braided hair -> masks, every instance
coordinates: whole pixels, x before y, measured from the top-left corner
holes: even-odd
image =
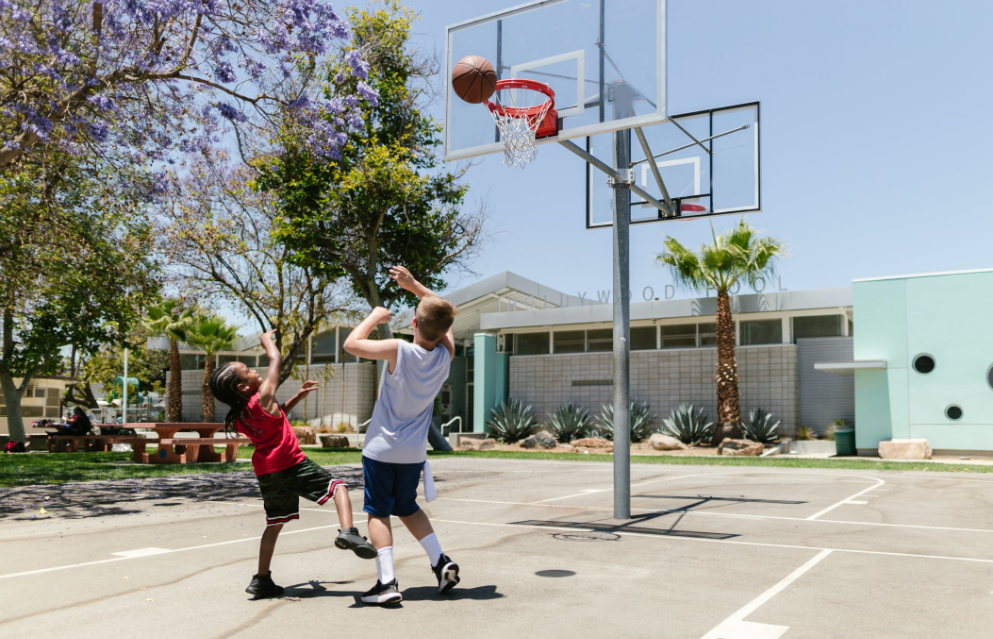
[[[241,380],[234,362],[229,362],[215,369],[209,379],[208,384],[211,392],[215,398],[228,405],[230,409],[225,419],[225,433],[229,434],[232,427],[237,431],[236,423],[248,405],[249,401],[238,389]],[[246,427],[249,427],[245,420],[242,420]]]

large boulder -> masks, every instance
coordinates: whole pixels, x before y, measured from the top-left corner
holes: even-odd
[[[298,427],[292,427],[300,444],[317,444],[317,434],[315,428],[300,426]]]
[[[496,441],[493,439],[475,439],[465,438],[460,440],[459,445],[459,450],[466,451],[482,451],[495,449]]]
[[[527,438],[521,442],[521,447],[527,449],[551,449],[556,447],[559,443],[554,438],[544,433],[540,433]]]
[[[343,435],[321,434],[319,437],[321,444],[324,448],[349,448],[349,439]]]
[[[718,454],[726,456],[760,456],[764,449],[762,444],[745,439],[724,439],[718,447]]]
[[[903,439],[880,442],[878,449],[879,456],[883,459],[910,460],[927,460],[932,458],[932,450],[927,439]]]
[[[689,448],[686,444],[671,436],[660,433],[655,433],[650,438],[648,442],[652,449],[659,451],[676,450],[685,450]]]
[[[584,438],[572,441],[572,445],[578,448],[589,448],[598,449],[613,448],[613,443],[610,441],[605,439],[594,437]]]

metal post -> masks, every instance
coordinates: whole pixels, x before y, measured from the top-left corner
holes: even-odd
[[[124,379],[123,388],[122,411],[122,426],[127,423],[128,386],[128,349],[124,348]]]
[[[614,132],[614,164],[622,179],[614,181],[613,272],[613,306],[614,370],[614,518],[626,520],[631,518],[630,489],[629,365],[630,361],[630,301],[629,234],[631,193],[629,189],[631,170],[630,130]]]

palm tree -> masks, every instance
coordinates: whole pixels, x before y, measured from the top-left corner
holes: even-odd
[[[668,267],[677,286],[696,291],[716,290],[718,303],[716,321],[716,333],[718,360],[714,379],[717,386],[718,410],[718,425],[714,430],[713,443],[717,446],[724,438],[741,438],[738,378],[735,351],[735,332],[729,297],[730,290],[743,282],[753,287],[760,280],[766,280],[774,274],[777,259],[786,255],[784,245],[775,238],[758,238],[755,231],[743,218],[736,227],[718,236],[712,226],[713,244],[702,246],[696,254],[668,235],[664,243],[666,250],[657,256],[659,262]]]
[[[215,362],[216,356],[219,352],[232,349],[234,343],[238,336],[238,327],[229,325],[223,318],[215,316],[197,316],[186,329],[186,337],[185,341],[205,354],[205,363],[202,390],[202,422],[215,422],[215,402],[208,383],[211,375],[215,369]]]
[[[167,390],[167,422],[182,422],[182,367],[178,343],[185,340],[185,330],[193,320],[190,312],[181,308],[179,300],[164,300],[158,304],[149,308],[143,324],[152,335],[166,336],[170,343],[170,375]]]

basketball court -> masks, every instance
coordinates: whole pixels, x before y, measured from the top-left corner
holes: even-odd
[[[26,494],[6,495],[1,527],[0,632],[4,637],[189,637],[357,636],[366,633],[414,637],[603,636],[710,639],[869,637],[983,637],[993,621],[993,478],[945,474],[635,465],[632,469],[632,520],[612,519],[612,470],[607,463],[434,458],[439,498],[426,505],[446,550],[461,564],[463,581],[449,596],[440,598],[420,547],[405,531],[397,534],[397,573],[404,599],[401,609],[367,607],[354,602],[376,579],[375,564],[331,547],[337,524],[334,510],[310,504],[280,538],[272,573],[288,593],[283,599],[253,601],[242,591],[254,571],[263,518],[251,473],[26,489]],[[357,465],[337,470],[360,482]],[[352,484],[353,505],[360,502],[360,485]],[[38,502],[50,513],[38,515]]]

